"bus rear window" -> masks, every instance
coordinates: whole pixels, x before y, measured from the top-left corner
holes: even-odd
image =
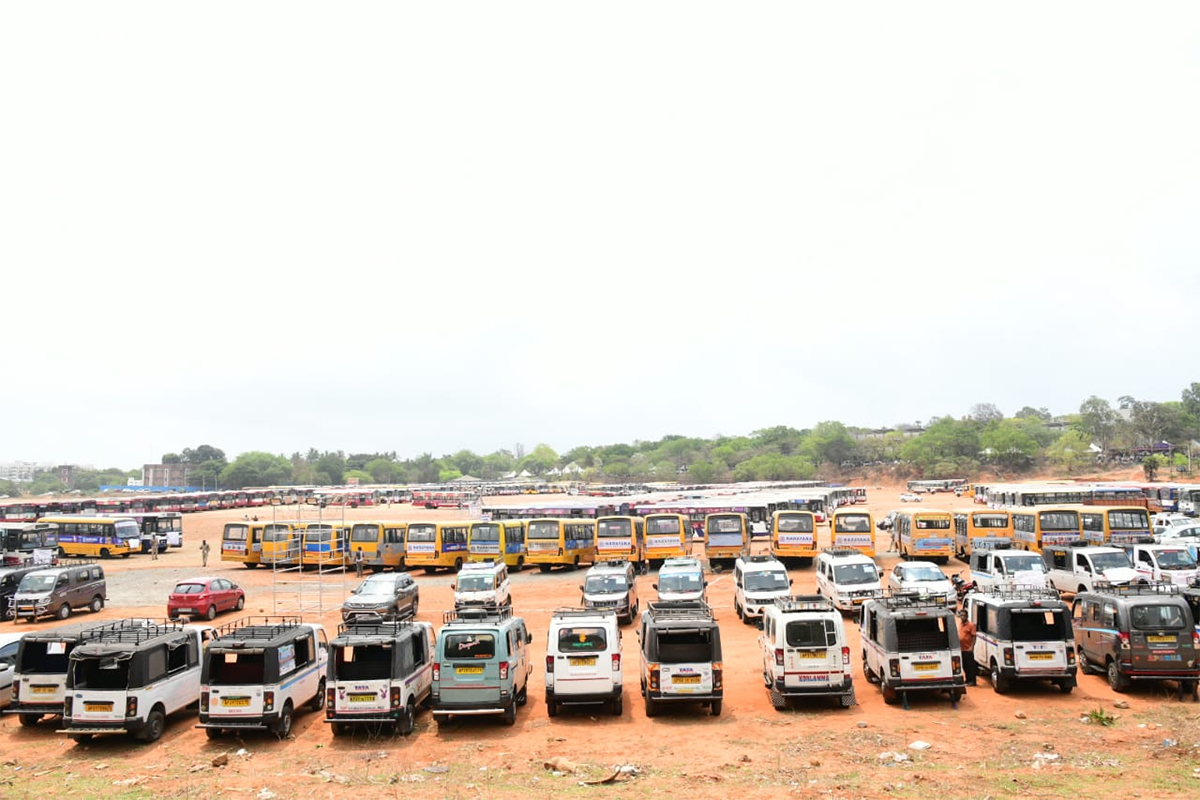
[[[459,660],[492,659],[496,654],[496,644],[495,635],[488,633],[452,633],[446,635],[446,642],[444,648],[444,655],[446,659]]]
[[[778,523],[778,530],[781,532],[798,532],[809,533],[813,532],[813,517],[805,515],[801,516],[784,516],[779,518]]]
[[[34,641],[26,641],[20,646],[16,671],[22,675],[45,674],[55,674],[62,675],[67,672],[70,647],[67,642],[61,641],[42,642]]]

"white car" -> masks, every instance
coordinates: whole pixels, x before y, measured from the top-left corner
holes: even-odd
[[[20,640],[24,634],[24,631],[16,633],[6,633],[0,634],[0,708],[5,708],[11,703],[12,693],[12,686],[14,679],[16,655]]]
[[[1176,526],[1160,529],[1156,528],[1154,537],[1155,543],[1164,544],[1180,544],[1185,543],[1181,540],[1189,540],[1193,543],[1200,538],[1200,524],[1194,524],[1185,526]]]
[[[952,607],[957,601],[957,593],[951,581],[935,563],[927,561],[908,561],[897,564],[888,576],[888,585],[890,593],[907,592],[915,592],[922,596],[943,596]]]
[[[920,495],[912,492],[905,492],[900,494],[900,498],[901,502],[921,502],[921,499]]]

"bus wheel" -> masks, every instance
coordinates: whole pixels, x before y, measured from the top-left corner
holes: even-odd
[[[523,569],[525,561],[523,556],[518,556],[516,566],[516,570],[519,571]]]
[[[460,572],[463,565],[463,558],[456,558],[454,564],[454,572]]]
[[[251,570],[257,568],[258,564],[255,562],[244,562],[244,567]]]
[[[100,548],[100,558],[107,559],[111,557],[111,554],[108,548]]]
[[[573,569],[578,569],[580,564],[580,559],[579,555],[575,555],[573,562]]]
[[[65,551],[60,545],[57,549],[57,558],[61,560],[61,559],[65,558]]]

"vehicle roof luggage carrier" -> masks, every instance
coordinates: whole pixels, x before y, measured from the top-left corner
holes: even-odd
[[[647,604],[647,612],[654,621],[663,621],[673,619],[680,619],[693,620],[698,616],[703,616],[711,620],[715,619],[711,607],[703,601],[661,601]]]
[[[597,608],[593,609],[578,607],[560,607],[553,610],[552,617],[562,618],[577,617],[594,617],[607,615],[616,616],[616,609],[605,609]]]
[[[1183,588],[1168,581],[1158,580],[1126,585],[1113,585],[1110,581],[1096,580],[1093,584],[1093,593],[1123,596],[1132,595],[1180,595]]]
[[[79,644],[93,644],[124,643],[139,644],[166,634],[184,630],[184,623],[167,620],[151,620],[130,618],[107,623],[101,623],[86,629],[79,634]]]
[[[853,548],[836,546],[832,546],[821,549],[823,553],[836,557],[845,556],[862,555],[861,551]]]
[[[776,598],[773,603],[783,612],[815,611],[833,611],[834,607],[831,602],[823,596],[815,595],[798,595]]]
[[[255,640],[269,642],[289,632],[303,624],[301,616],[292,616],[252,615],[216,628],[216,637],[211,641],[210,646],[243,647],[248,640]],[[222,639],[233,640],[222,643]]]
[[[979,593],[978,595],[992,597],[1007,601],[1013,601],[1028,600],[1032,601],[1053,600],[1061,600],[1060,596],[1056,589],[1040,587],[1020,587],[998,586]]]
[[[877,598],[889,609],[896,610],[926,608],[948,608],[949,604],[946,595],[932,595],[915,591],[901,591]]]
[[[443,617],[443,624],[466,623],[503,622],[512,618],[513,614],[511,606],[500,607],[496,606],[472,606],[444,612]]]

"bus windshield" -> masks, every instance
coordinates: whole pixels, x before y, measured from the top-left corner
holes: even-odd
[[[1008,524],[1008,518],[1003,515],[975,514],[973,518],[975,528],[1005,528]]]
[[[282,525],[268,525],[264,528],[263,537],[264,542],[285,542],[289,540],[293,533],[288,526]]]
[[[243,525],[226,524],[224,531],[223,538],[228,541],[246,541],[249,526]]]

